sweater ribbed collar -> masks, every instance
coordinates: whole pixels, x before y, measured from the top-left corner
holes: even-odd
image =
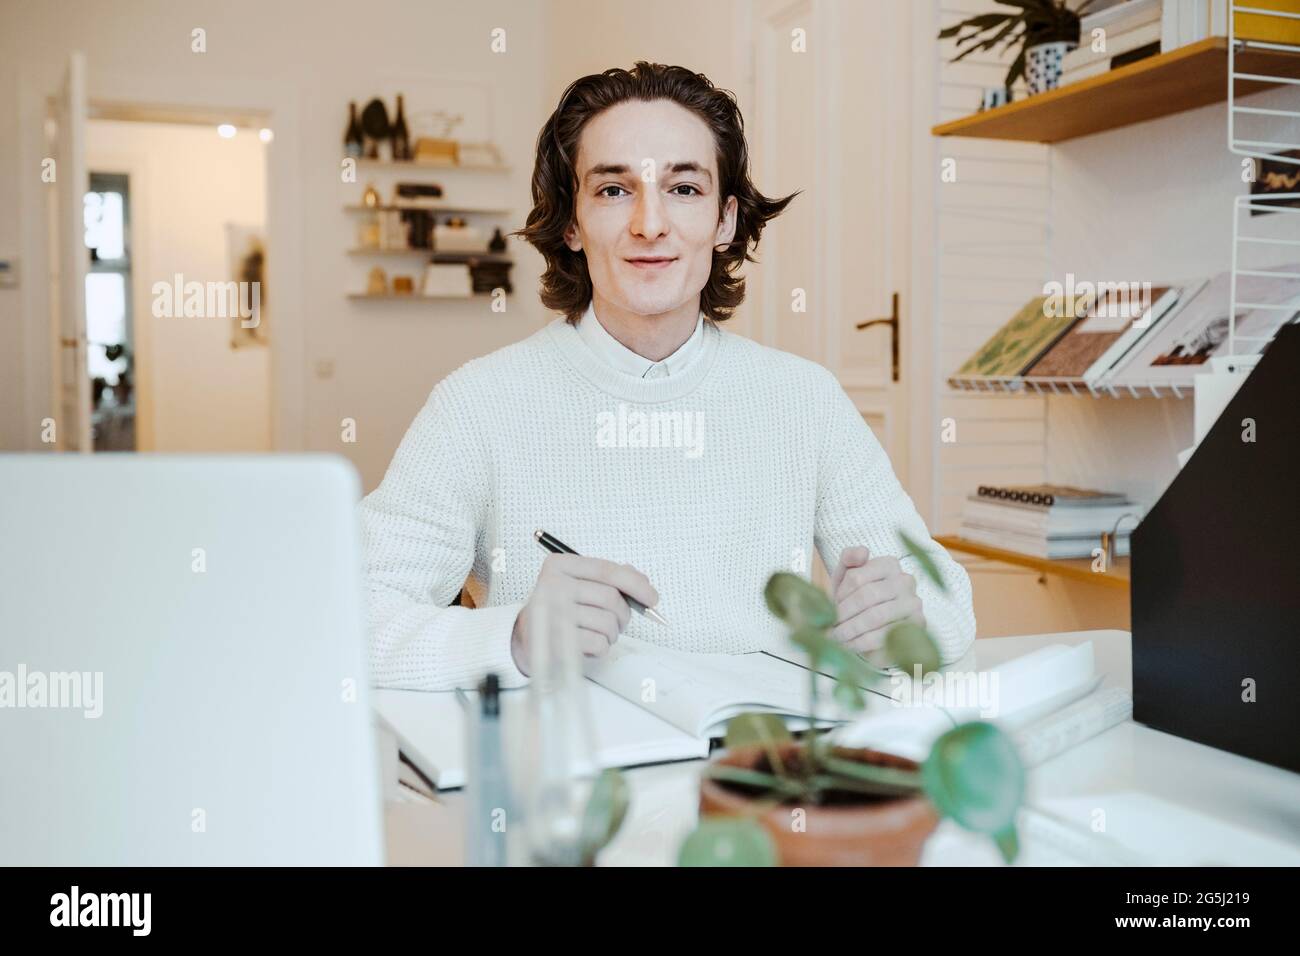
[[[561,317],[556,319],[544,328],[548,338],[561,356],[576,372],[603,392],[626,401],[646,404],[674,401],[692,392],[711,370],[720,348],[722,333],[713,321],[705,320],[700,331],[702,336],[697,353],[685,369],[666,377],[643,379],[628,375],[591,350],[574,326]]]

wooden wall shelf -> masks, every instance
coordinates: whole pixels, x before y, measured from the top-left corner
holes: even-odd
[[[1061,559],[1044,559],[998,548],[967,540],[958,536],[937,536],[933,539],[945,548],[1039,571],[1044,573],[1127,591],[1129,587],[1130,562],[1127,557],[1117,558],[1110,572],[1101,573],[1092,570],[1093,558]]]
[[[1224,37],[1211,37],[1048,92],[933,127],[933,135],[1048,143],[1055,143],[1139,123],[1226,100],[1228,79],[1228,40]],[[1300,79],[1300,56],[1276,51],[1249,49],[1237,53],[1237,71]],[[1255,81],[1237,81],[1236,96],[1244,96],[1279,85]]]

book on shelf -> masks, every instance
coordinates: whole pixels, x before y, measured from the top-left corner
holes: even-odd
[[[1190,388],[1195,373],[1208,368],[1209,359],[1229,354],[1228,334],[1231,274],[1226,271],[1199,285],[1196,291],[1185,296],[1162,323],[1143,338],[1104,376],[1101,384],[1114,387],[1176,385]],[[1237,281],[1236,335],[1242,338],[1235,343],[1236,354],[1259,355],[1281,327],[1300,313],[1300,279],[1278,276],[1245,275],[1239,271]],[[1259,271],[1300,274],[1300,262]]]
[[[1075,322],[1083,302],[1082,297],[1058,297],[1039,295],[1030,300],[958,369],[952,379],[991,377],[998,378],[1020,376]]]
[[[1088,557],[1100,546],[1102,534],[1115,531],[1125,518],[1129,518],[1117,535],[1117,554],[1126,554],[1128,535],[1142,515],[1140,507],[1121,493],[1048,484],[1029,486],[982,486],[964,502],[959,534],[969,540],[1028,555],[1044,558]]]
[[[1128,497],[1121,493],[1078,488],[1073,486],[1053,484],[1007,486],[989,485],[979,485],[974,497],[1033,507],[1096,507],[1120,505],[1129,503]]]
[[[1039,535],[1045,537],[1064,537],[1088,535],[1098,537],[1102,532],[1112,530],[1120,520],[1130,515],[1141,516],[1138,506],[1129,502],[1109,506],[1074,508],[1048,507],[994,501],[971,494],[963,506],[963,521],[976,526],[994,529],[1004,529],[1018,533]]]
[[[1054,537],[1033,533],[1025,533],[999,528],[992,528],[969,523],[964,518],[958,530],[961,537],[973,542],[1032,557],[1051,560],[1092,557],[1101,546],[1100,534],[1058,536]],[[1114,553],[1118,556],[1127,556],[1129,546],[1129,532],[1122,530],[1116,538]]]
[[[1066,54],[1062,62],[1062,79],[1076,77],[1080,71],[1101,65],[1103,70],[1110,69],[1112,60],[1132,51],[1154,44],[1159,44],[1161,39],[1160,23],[1154,22],[1123,33],[1107,33],[1103,49],[1095,49],[1088,32],[1081,32],[1081,46]]]
[[[1177,287],[1132,283],[1125,283],[1118,289],[1115,284],[1103,289],[1082,320],[1075,323],[1025,374],[1030,377],[1077,378],[1092,386],[1141,338],[1170,311],[1178,300],[1180,291]]]

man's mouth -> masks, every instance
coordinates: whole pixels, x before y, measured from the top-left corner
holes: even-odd
[[[676,261],[676,257],[662,256],[638,256],[636,257],[630,257],[625,260],[631,265],[636,268],[646,270],[655,270],[665,268]]]

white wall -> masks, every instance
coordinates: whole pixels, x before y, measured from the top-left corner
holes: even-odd
[[[265,149],[254,130],[242,130],[233,139],[220,138],[213,127],[95,120],[87,125],[87,168],[93,172],[127,172],[129,176],[132,263],[135,292],[134,310],[138,448],[166,452],[209,451],[267,451],[272,448],[269,350],[264,345],[231,349],[232,319],[153,316],[152,283],[181,273],[185,281],[226,281],[234,278],[227,250],[226,223],[262,229],[265,218]],[[266,308],[268,327],[273,323],[273,308]]]

